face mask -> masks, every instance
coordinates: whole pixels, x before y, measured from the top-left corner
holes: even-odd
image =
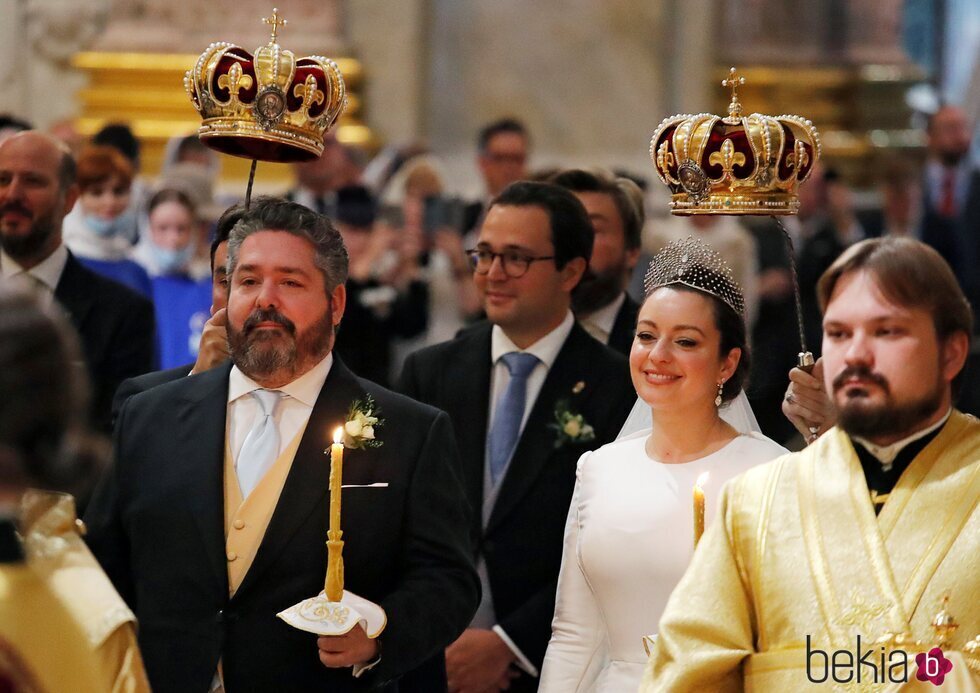
[[[87,227],[96,235],[103,238],[107,238],[117,235],[125,229],[126,218],[122,216],[109,220],[91,215],[85,214],[84,220]]]
[[[193,243],[188,243],[188,245],[181,249],[163,249],[150,241],[149,246],[154,262],[160,273],[166,275],[179,273],[185,271],[187,267],[194,255],[194,248]]]

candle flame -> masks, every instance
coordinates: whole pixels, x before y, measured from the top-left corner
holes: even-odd
[[[709,477],[709,472],[705,471],[700,474],[697,479],[695,485],[699,488],[703,488]]]
[[[344,434],[344,427],[340,426],[335,429],[333,437],[334,444],[340,444],[343,442]]]

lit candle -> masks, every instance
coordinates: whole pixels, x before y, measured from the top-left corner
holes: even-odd
[[[703,535],[705,524],[705,499],[703,487],[708,477],[708,472],[702,472],[697,479],[693,491],[694,523],[694,544],[695,548]]]
[[[342,554],[343,546],[341,524],[341,492],[342,480],[344,427],[338,427],[334,433],[334,442],[331,447],[331,465],[329,481],[330,499],[330,515],[327,546],[328,550],[328,559],[325,583],[325,593],[330,602],[341,602],[343,595],[344,573]]]

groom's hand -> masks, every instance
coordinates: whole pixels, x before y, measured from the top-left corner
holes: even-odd
[[[453,693],[470,693],[501,690],[506,688],[510,681],[509,668],[515,658],[513,653],[499,636],[493,630],[469,628],[446,650],[446,664],[449,690]]]
[[[323,665],[329,668],[338,668],[351,667],[358,664],[366,664],[378,657],[379,645],[377,640],[369,638],[362,627],[358,625],[346,634],[338,636],[322,636],[317,639],[320,660]]]

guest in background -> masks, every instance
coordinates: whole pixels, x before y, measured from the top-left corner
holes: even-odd
[[[572,309],[577,319],[590,335],[621,354],[628,355],[633,344],[639,305],[625,293],[638,259],[641,247],[641,233],[644,222],[642,191],[629,179],[616,177],[604,169],[588,170],[577,169],[559,172],[551,178],[551,182],[572,191],[583,204],[593,225],[595,236],[593,251],[586,274],[573,293]]]
[[[80,191],[78,207],[64,219],[64,242],[86,267],[108,278],[119,282],[149,298],[153,292],[147,272],[131,258],[132,250],[130,225],[133,221],[126,216],[134,170],[126,158],[113,148],[106,146],[92,146],[84,149],[79,156],[77,164],[77,180]]]
[[[201,229],[194,204],[183,191],[172,189],[162,189],[154,194],[148,205],[149,232],[134,252],[134,256],[150,274],[157,327],[157,346],[160,368],[169,369],[196,359],[203,330],[210,316],[209,307],[212,302],[212,284],[208,267],[197,260],[196,252],[200,242]]]
[[[17,133],[32,129],[32,125],[27,121],[8,113],[0,113],[0,141],[1,141]]]
[[[893,236],[918,238],[921,230],[922,216],[922,195],[921,174],[913,164],[905,159],[895,158],[884,162],[882,178],[878,185],[881,201],[880,208],[860,215],[861,223],[867,237]]]
[[[480,130],[477,141],[477,164],[485,189],[484,199],[469,204],[464,221],[464,231],[469,232],[479,227],[490,201],[498,195],[511,183],[527,178],[528,172],[527,163],[530,144],[529,134],[524,124],[517,119],[508,117],[489,123]]]
[[[324,150],[318,158],[293,164],[293,169],[296,179],[296,185],[286,193],[285,198],[303,205],[312,210],[333,217],[336,212],[337,199],[336,194],[341,187],[361,185],[361,169],[352,150],[338,141],[334,132],[324,135]]]
[[[969,155],[972,137],[972,125],[966,113],[957,106],[945,105],[929,118],[927,129],[927,147],[928,155],[923,183],[923,214],[920,239],[934,247],[951,266],[972,305],[976,314],[980,292],[980,278],[977,273],[980,239],[980,173],[972,166]]]
[[[100,431],[108,432],[111,428],[110,406],[113,394],[121,381],[149,371],[153,366],[154,322],[152,305],[148,300],[131,290],[88,269],[68,251],[62,241],[62,223],[78,198],[79,189],[75,181],[75,163],[66,145],[48,135],[32,131],[18,134],[0,143],[0,283],[22,287],[35,293],[47,306],[56,300],[65,310],[81,337],[85,358],[94,391],[91,412],[92,424]]]
[[[122,226],[131,244],[137,243],[144,228],[140,226],[140,217],[150,194],[150,184],[140,175],[141,167],[141,144],[128,124],[122,123],[109,123],[102,128],[92,137],[91,144],[112,147],[125,157],[132,169],[133,175],[129,204],[125,213],[127,220]],[[75,150],[80,154],[81,148]]]
[[[390,381],[393,337],[412,337],[424,331],[427,323],[428,289],[421,277],[418,259],[421,247],[415,239],[388,226],[376,224],[377,204],[368,190],[360,185],[337,190],[336,225],[343,239],[350,261],[350,270],[347,282],[347,305],[344,320],[336,336],[335,350],[353,370],[384,386]]]

